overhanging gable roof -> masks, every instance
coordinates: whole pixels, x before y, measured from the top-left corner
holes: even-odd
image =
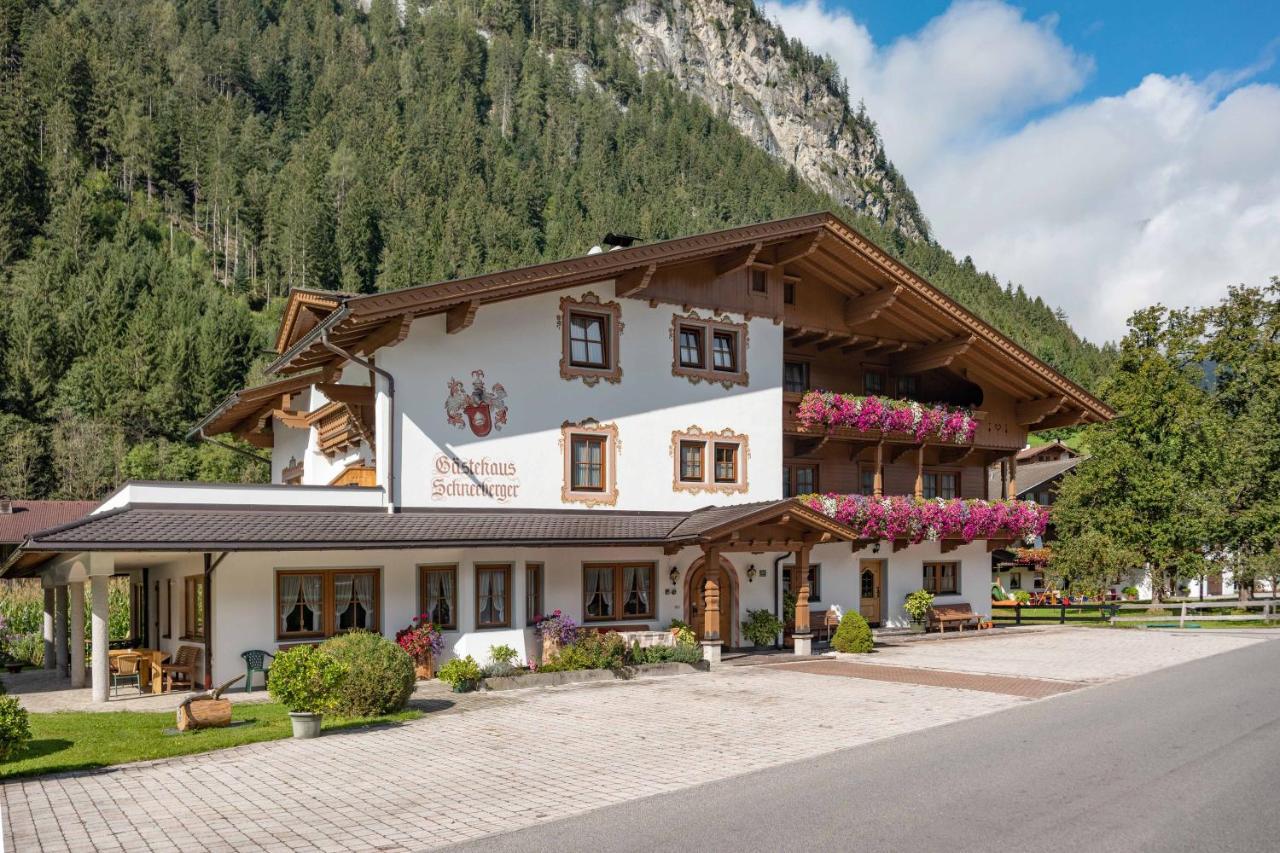
[[[1010,387],[1013,398],[1028,400],[1043,422],[1038,428],[1104,420],[1115,415],[1110,408],[970,312],[838,218],[825,212],[653,243],[376,294],[350,296],[306,334],[289,336],[292,341],[268,370],[287,374],[332,362],[337,357],[320,344],[322,334],[346,351],[366,354],[391,341],[401,339],[413,318],[605,280],[644,282],[659,268],[703,261],[754,246],[787,258],[783,264],[823,264],[829,269],[847,269],[851,280],[872,271],[882,288],[896,288],[894,311],[902,311],[904,320],[946,335],[938,344],[963,343],[975,369]],[[852,272],[855,259],[860,272]]]
[[[292,375],[264,384],[236,391],[226,397],[217,407],[194,426],[188,434],[188,439],[206,435],[216,435],[234,430],[244,420],[265,409],[269,410],[282,395],[298,392],[324,380],[328,373],[322,369]]]

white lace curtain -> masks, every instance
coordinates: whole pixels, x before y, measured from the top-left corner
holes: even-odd
[[[588,614],[597,617],[612,617],[613,597],[613,569],[588,569],[588,586],[587,609]]]
[[[640,614],[649,612],[650,589],[649,591],[650,573],[648,568],[634,567],[624,567],[624,589],[627,595],[627,610],[629,614]]]
[[[481,573],[480,580],[481,620],[487,624],[505,623],[505,573],[501,571],[486,571]]]
[[[448,571],[438,571],[427,574],[427,594],[428,614],[432,621],[438,624],[452,624],[452,613],[454,586],[452,573]]]
[[[363,627],[369,627],[372,623],[371,615],[374,611],[373,576],[366,574],[354,576],[354,594],[356,602],[360,605],[365,615],[366,625]]]
[[[280,579],[281,585],[279,603],[279,615],[282,630],[287,630],[287,618],[297,606],[301,589],[302,577],[297,575],[282,575]]]
[[[308,623],[305,627],[309,630],[319,630],[318,621],[322,606],[322,578],[318,575],[301,575],[303,603],[310,612],[306,614]]]
[[[338,574],[334,576],[334,606],[335,614],[339,615],[347,611],[352,601],[353,575]]]

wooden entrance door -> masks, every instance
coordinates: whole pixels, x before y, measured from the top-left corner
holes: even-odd
[[[688,605],[689,621],[699,641],[704,639],[705,627],[703,597],[708,568],[704,564],[695,569],[690,577]],[[734,603],[729,580],[722,566],[714,569],[720,593],[720,640],[726,646],[731,645],[731,632]]]
[[[860,568],[859,580],[860,600],[859,613],[871,624],[879,624],[882,618],[881,607],[881,596],[884,564],[884,560],[862,560]]]

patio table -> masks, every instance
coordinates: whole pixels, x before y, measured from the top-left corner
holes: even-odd
[[[108,651],[109,659],[114,659],[120,656],[129,655],[136,655],[139,659],[139,668],[141,688],[144,692],[149,685],[151,694],[159,694],[163,692],[163,684],[161,664],[168,660],[170,656],[168,652],[155,649],[121,649]]]

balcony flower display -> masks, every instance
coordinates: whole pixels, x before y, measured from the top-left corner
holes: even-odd
[[[806,428],[822,427],[828,430],[842,428],[912,434],[919,443],[931,438],[963,445],[972,442],[979,424],[970,410],[937,404],[927,405],[912,401],[869,396],[865,397],[816,390],[806,392],[800,402],[796,416],[799,423]]]
[[[1051,561],[1051,549],[1047,548],[1020,548],[1015,551],[1015,563],[1022,566],[1027,566],[1037,570],[1042,569]]]
[[[801,496],[800,500],[806,505],[857,531],[865,539],[904,539],[912,543],[958,537],[968,543],[977,539],[1002,538],[1030,540],[1042,534],[1049,518],[1049,509],[1031,501],[963,499],[939,499],[925,500],[902,496],[882,497],[830,493]]]

